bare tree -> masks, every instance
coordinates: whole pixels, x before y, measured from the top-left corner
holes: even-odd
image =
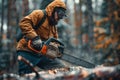
[[[22,15],[25,16],[28,14],[29,14],[29,1],[27,0],[23,0],[22,3],[23,10],[22,11]]]
[[[93,35],[94,24],[93,21],[93,11],[92,4],[92,0],[86,0],[86,4],[88,12],[88,32],[89,40],[89,44],[90,46],[93,45],[94,40]],[[91,46],[90,48],[89,46],[91,52],[92,49]]]
[[[0,42],[2,42],[3,29],[4,19],[4,0],[2,0],[2,10],[1,19],[1,23],[0,36]],[[0,43],[0,51],[2,51],[2,43]]]

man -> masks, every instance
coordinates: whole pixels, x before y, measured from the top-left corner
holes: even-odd
[[[24,36],[18,43],[17,46],[17,53],[18,57],[19,55],[23,57],[33,64],[34,67],[37,66],[41,68],[42,69],[49,69],[59,67],[63,67],[64,65],[58,60],[54,59],[54,60],[47,57],[46,56],[46,55],[39,54],[34,51],[40,51],[42,47],[44,41],[48,40],[49,38],[53,37],[57,39],[58,37],[57,30],[55,26],[58,22],[59,20],[64,18],[66,15],[65,16],[66,7],[65,3],[63,1],[59,0],[55,0],[49,4],[46,8],[45,10],[46,12],[46,18],[44,22],[43,22],[41,26],[40,26],[36,29],[34,29],[34,26],[37,24],[39,24],[39,22],[42,18],[44,15],[43,11],[41,10],[35,10],[30,14],[22,19],[20,23],[20,27]],[[19,74],[23,74],[30,73],[32,72],[29,66],[27,66],[24,62],[20,61],[18,62],[19,66]],[[31,41],[30,45],[35,49],[33,50],[31,50],[28,46],[28,42],[30,39]]]

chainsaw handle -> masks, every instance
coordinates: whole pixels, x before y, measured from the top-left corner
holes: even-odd
[[[56,42],[60,44],[62,46],[64,46],[64,44],[60,41],[54,38],[51,38],[47,40],[44,44],[49,45],[51,41],[52,42]]]

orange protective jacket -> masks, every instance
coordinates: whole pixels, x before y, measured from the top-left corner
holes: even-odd
[[[42,25],[36,30],[32,28],[32,26],[31,21],[33,24],[34,25],[35,25],[39,23],[39,22],[42,18],[44,14],[42,11],[43,10],[35,10],[30,14],[29,15],[24,17],[20,22],[19,24],[23,34],[25,34],[26,37],[30,39],[32,39],[37,36],[40,36],[41,40],[46,40],[51,37],[58,38],[57,28],[54,26],[52,26],[49,24],[48,17],[51,16],[53,11],[55,7],[61,7],[66,9],[65,3],[63,1],[59,0],[55,0],[47,6],[45,10],[46,10],[47,17],[46,18]],[[23,37],[18,43],[16,49],[17,51],[22,50],[27,51],[31,51],[28,47],[28,45],[27,47],[28,43]]]

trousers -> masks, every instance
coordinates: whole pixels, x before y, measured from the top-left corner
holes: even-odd
[[[63,62],[56,58],[57,59],[51,59],[43,55],[38,55],[40,54],[25,51],[18,51],[17,54],[18,57],[20,55],[21,56],[30,62],[33,66],[34,68],[36,66],[40,68],[41,69],[47,70],[55,68],[60,68],[64,67],[64,66]],[[26,64],[22,61],[19,61],[18,59],[18,72],[20,75],[25,74],[32,73],[33,72],[31,68]]]

